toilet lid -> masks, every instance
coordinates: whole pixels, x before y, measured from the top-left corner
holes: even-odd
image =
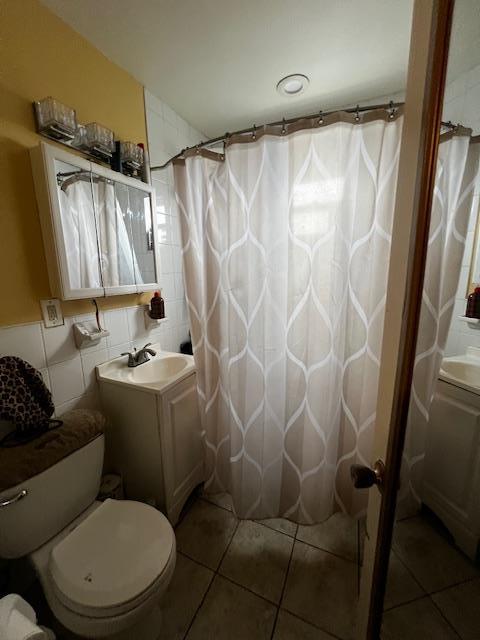
[[[119,501],[107,499],[102,504],[52,550],[49,560],[50,575],[59,592],[71,602],[86,608],[111,608],[134,599],[156,581],[165,569],[175,544],[174,532],[166,517],[154,508],[136,501]]]

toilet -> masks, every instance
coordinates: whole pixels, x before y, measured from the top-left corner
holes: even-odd
[[[145,638],[147,634],[136,629],[154,626],[154,638],[160,634],[160,600],[172,577],[175,566],[176,548],[174,531],[166,517],[154,507],[136,501],[107,499],[104,503],[96,501],[101,479],[104,451],[104,435],[100,431],[91,439],[91,431],[86,442],[47,468],[0,494],[0,557],[10,559],[27,556],[35,569],[50,608],[60,623],[75,634],[88,638]]]

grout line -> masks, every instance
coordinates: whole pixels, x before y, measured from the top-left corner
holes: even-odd
[[[190,630],[193,625],[196,618],[201,609],[213,583],[215,579],[218,575],[218,570],[230,546],[234,536],[238,528],[240,521],[237,519],[236,525],[228,543],[215,570],[208,569],[213,572],[212,578],[206,591],[193,617],[183,637],[185,640],[187,637]],[[182,552],[186,557],[190,557],[188,555]],[[193,558],[188,558],[197,563]]]
[[[216,573],[213,573],[211,579],[207,588],[197,608],[196,609],[194,614],[183,636],[183,640],[186,640],[187,637],[199,612],[202,607],[209,592],[216,576]]]
[[[273,640],[274,635],[276,628],[279,614],[281,605],[283,601],[284,595],[286,589],[286,585],[288,578],[291,564],[296,541],[294,537],[292,545],[287,566],[278,605],[276,611],[276,613],[270,639]],[[298,531],[298,525],[297,528]]]
[[[431,603],[440,615],[444,620],[449,628],[456,634],[459,639],[460,640],[462,640],[460,633],[458,632],[450,621],[444,614],[443,612],[430,595],[429,594],[429,599]]]

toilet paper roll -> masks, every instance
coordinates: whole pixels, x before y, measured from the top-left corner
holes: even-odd
[[[0,637],[4,640],[45,640],[47,637],[42,629],[36,625],[36,614],[32,607],[22,598],[15,594],[11,594],[0,599]]]

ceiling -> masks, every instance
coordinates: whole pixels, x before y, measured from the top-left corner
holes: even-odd
[[[150,91],[166,102],[197,129],[209,136],[277,119],[359,102],[379,96],[391,95],[405,88],[413,0],[134,0],[43,0],[41,1],[113,61],[128,71]],[[283,97],[276,92],[276,83],[290,73],[303,73],[311,79],[308,89],[299,97]],[[468,47],[463,54],[463,67],[468,61]],[[466,4],[478,5],[477,0],[460,0]]]

